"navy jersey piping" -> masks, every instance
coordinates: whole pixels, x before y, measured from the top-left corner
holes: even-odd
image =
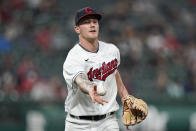
[[[81,48],[88,52],[93,53],[98,53],[99,49],[99,41],[98,43],[98,48],[95,52],[91,51],[90,51],[85,48],[79,43],[78,43]]]

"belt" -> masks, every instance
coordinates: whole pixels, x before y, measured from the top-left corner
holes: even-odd
[[[112,112],[102,115],[88,116],[75,116],[71,114],[69,115],[73,118],[86,120],[92,120],[96,121],[101,120],[107,117],[108,116],[112,115],[116,112]]]

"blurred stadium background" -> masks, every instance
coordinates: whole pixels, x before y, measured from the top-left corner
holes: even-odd
[[[149,114],[146,120],[137,126],[131,127],[132,131],[196,131],[196,0],[70,0],[0,0],[0,131],[64,131],[64,120],[66,115],[64,112],[64,100],[67,93],[65,84],[62,73],[62,67],[68,51],[77,41],[77,36],[73,31],[75,11],[83,7],[89,6],[94,8],[103,13],[103,20],[101,21],[100,38],[101,40],[114,43],[118,46],[121,52],[121,62],[120,71],[124,82],[130,94],[143,98],[149,105]],[[121,131],[126,130],[121,123],[121,108],[117,113],[119,120]]]

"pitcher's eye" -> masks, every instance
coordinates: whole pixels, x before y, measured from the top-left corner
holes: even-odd
[[[91,22],[89,20],[85,20],[80,23],[82,24],[87,24]]]
[[[90,23],[89,21],[84,21],[85,24]]]
[[[93,19],[93,23],[98,23],[98,20],[97,19]]]

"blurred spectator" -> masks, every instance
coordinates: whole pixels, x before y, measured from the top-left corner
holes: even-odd
[[[14,17],[10,23],[6,25],[8,26],[5,27],[5,34],[7,39],[9,40],[13,40],[17,38],[17,37],[21,37],[20,36],[23,32],[23,26],[21,22],[19,17]]]
[[[31,99],[38,102],[41,101],[51,101],[55,99],[55,97],[54,88],[50,85],[48,80],[40,80],[38,81],[34,84],[30,93]]]
[[[196,21],[194,18],[194,14],[190,11],[186,9],[182,9],[180,15],[181,13],[181,19],[184,25],[191,27],[195,25],[194,24]]]
[[[138,0],[134,2],[133,3],[133,11],[134,11],[139,14],[142,13],[147,14],[145,13],[152,15],[158,13],[157,9],[156,2],[155,0],[147,0],[149,1],[142,0]]]
[[[54,76],[52,76],[49,81],[52,88],[54,88],[54,92],[53,92],[55,96],[55,100],[59,101],[64,100],[67,95],[66,89],[64,87],[62,81],[58,78],[60,77]]]
[[[71,44],[70,43],[68,38],[65,33],[64,34],[62,30],[60,26],[61,25],[55,24],[52,26],[51,33],[51,48],[56,51],[60,51],[61,50],[65,51],[66,49],[70,47]]]
[[[12,72],[8,71],[6,71],[2,74],[1,78],[2,86],[3,95],[8,98],[10,98],[14,101],[16,101],[19,97],[19,95],[17,91],[16,90],[16,80],[15,76]]]
[[[0,70],[0,97],[1,99],[5,98],[9,98],[14,101],[16,101],[19,97],[19,95],[16,89],[17,82],[16,79],[15,71],[14,66],[14,61],[13,57],[11,53],[8,54],[4,55],[3,60],[2,59],[3,63],[3,64]]]
[[[147,36],[146,42],[149,49],[151,49],[151,51],[157,54],[159,54],[163,53],[164,49],[164,39],[163,35],[158,31],[159,30],[153,29],[151,33]]]
[[[167,92],[171,97],[176,98],[180,98],[184,96],[184,89],[182,83],[181,83],[178,81],[169,81],[167,87]]]
[[[0,52],[10,52],[12,47],[12,45],[11,41],[10,41],[4,36],[0,36]]]
[[[24,0],[11,0],[11,3],[14,10],[19,10],[23,8],[24,8]]]
[[[127,59],[125,60],[124,60],[123,65],[131,66],[131,68],[132,68],[140,63],[142,55],[143,48],[143,44],[141,40],[140,39],[136,34],[136,31],[135,30],[130,27],[132,26],[127,26],[124,28],[124,32],[122,32],[123,37],[121,42],[119,42],[117,46],[119,47],[121,53],[121,57],[125,57],[122,59]]]
[[[187,78],[186,82],[187,80],[187,82],[185,86],[185,88],[187,92],[196,91],[196,45],[194,41],[190,41],[190,42],[187,46],[185,50],[185,59],[186,65],[188,69]]]
[[[128,47],[129,51],[129,57],[132,59],[133,63],[138,64],[141,60],[143,49],[143,44],[141,40],[137,35],[137,32],[133,29],[130,27],[126,27],[125,30],[125,32],[124,32],[127,38],[126,38],[128,41],[129,49]]]
[[[163,44],[164,44],[165,52],[167,51],[168,55],[172,55],[174,53],[178,53],[180,50],[181,45],[179,41],[177,40],[173,31],[171,28],[167,28],[165,32],[165,36]]]
[[[157,87],[159,91],[164,92],[166,92],[167,88],[166,90],[168,81],[168,75],[167,77],[166,71],[159,71],[157,76],[156,83],[156,87]]]
[[[18,67],[17,73],[18,85],[18,89],[21,94],[25,93],[29,93],[29,92],[32,88],[35,83],[36,83],[39,78],[38,70],[36,66],[34,64],[30,56],[26,56],[28,57],[24,57],[22,61]]]
[[[62,84],[58,77],[53,77],[48,80],[41,80],[37,81],[34,85],[30,94],[32,99],[32,100],[39,101],[51,102],[54,101],[64,100],[66,96],[66,93],[62,86]]]
[[[41,49],[40,50],[46,53],[50,51],[51,47],[50,45],[51,39],[51,28],[48,26],[44,26],[40,28],[36,31],[35,36],[37,46]]]
[[[18,11],[24,8],[24,4],[23,0],[3,0],[1,1],[0,2],[0,19],[2,22],[2,24],[6,24],[10,22],[12,20],[12,16]]]
[[[8,22],[11,20],[12,16],[12,10],[11,3],[10,2],[6,0],[2,0],[1,2],[0,0],[0,19],[2,24],[10,23]]]
[[[28,7],[32,8],[30,9],[35,9],[39,7],[39,6],[42,1],[43,0],[26,0]]]

